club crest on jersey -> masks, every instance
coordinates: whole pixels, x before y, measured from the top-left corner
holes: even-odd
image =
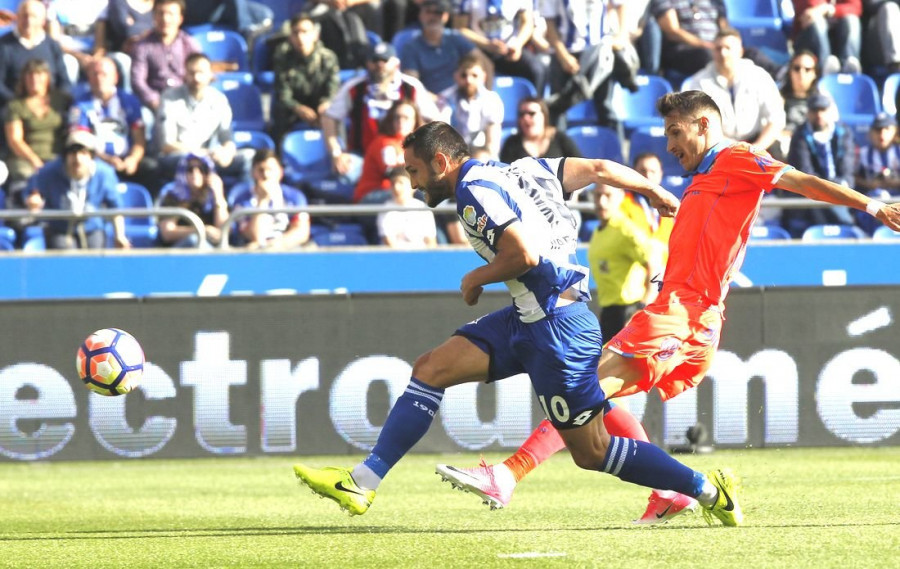
[[[463,210],[462,217],[466,224],[473,227],[476,225],[476,212],[474,207],[470,205],[466,205]]]
[[[661,361],[665,361],[671,358],[679,349],[682,342],[678,339],[674,337],[670,337],[665,339],[662,343],[659,351],[656,355],[657,359]]]
[[[486,214],[483,214],[478,218],[476,227],[476,231],[480,233],[483,231],[487,223],[488,219]]]

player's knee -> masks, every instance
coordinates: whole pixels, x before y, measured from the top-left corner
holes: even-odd
[[[609,436],[598,436],[585,444],[581,444],[577,446],[569,446],[570,453],[575,463],[579,468],[598,471],[602,469],[609,443]]]
[[[418,380],[428,385],[438,387],[440,386],[441,377],[442,371],[437,358],[433,357],[433,351],[429,351],[419,356],[415,361],[413,366],[412,375]]]

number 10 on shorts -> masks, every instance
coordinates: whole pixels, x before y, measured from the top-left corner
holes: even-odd
[[[544,394],[538,396],[541,407],[548,419],[553,420],[557,423],[565,424],[569,425],[570,409],[565,399],[561,396],[555,395],[551,397],[549,408]],[[589,409],[584,411],[571,421],[571,426],[581,426],[588,422],[594,414],[594,410]]]

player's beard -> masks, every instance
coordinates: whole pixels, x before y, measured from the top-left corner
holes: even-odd
[[[445,178],[437,179],[436,173],[432,172],[430,174],[431,177],[426,185],[422,188],[426,199],[426,203],[429,207],[434,208],[447,199],[453,197],[453,188],[449,181]]]

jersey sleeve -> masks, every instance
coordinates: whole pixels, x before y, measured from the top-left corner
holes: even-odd
[[[768,193],[772,191],[783,174],[794,167],[772,158],[766,151],[750,145],[737,145],[732,147],[731,151],[722,165],[731,173],[739,174],[749,188],[759,188]]]
[[[457,210],[460,218],[469,233],[476,233],[493,249],[504,231],[510,224],[520,219],[513,203],[505,198],[507,194],[498,187],[494,188],[493,184],[482,182],[478,184],[471,183],[466,185],[457,192]]]

